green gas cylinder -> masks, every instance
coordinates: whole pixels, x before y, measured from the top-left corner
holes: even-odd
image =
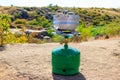
[[[80,58],[80,51],[75,48],[71,47],[66,44],[63,46],[59,47],[52,50],[52,72],[56,74],[67,75],[71,75],[79,73]]]

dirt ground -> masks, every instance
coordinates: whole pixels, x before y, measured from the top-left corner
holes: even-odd
[[[99,40],[86,42],[78,43],[70,43],[69,45],[74,47],[80,50],[81,52],[81,64],[79,69],[80,73],[76,75],[70,76],[64,76],[52,74],[51,67],[52,69],[51,62],[51,53],[52,49],[63,45],[56,43],[38,44],[12,44],[6,45],[6,47],[4,51],[0,51],[0,80],[120,80],[120,58],[117,56],[120,56],[120,39],[110,39],[108,40]]]

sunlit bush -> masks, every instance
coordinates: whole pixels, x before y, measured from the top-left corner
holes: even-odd
[[[110,36],[120,36],[120,22],[114,22],[110,23],[110,24],[105,27],[107,27],[106,34],[108,34]]]
[[[5,35],[4,38],[4,44],[15,43],[16,42],[16,38],[14,34],[8,33],[10,34]]]
[[[28,39],[27,39],[26,35],[19,35],[8,33],[10,34],[5,35],[4,38],[4,44],[19,43],[27,43]]]
[[[80,35],[82,39],[82,40],[87,41],[91,36],[91,32],[92,26],[86,27],[84,23],[81,23],[77,29],[77,31],[82,35]]]
[[[4,36],[8,34],[10,26],[11,19],[11,15],[7,14],[0,14],[0,46],[3,46],[4,44]]]
[[[63,39],[63,37],[59,35],[55,35],[52,37],[52,41],[55,42],[61,42]]]
[[[14,22],[14,24],[22,24],[27,25],[27,23],[28,25],[27,20],[23,19],[16,19]]]
[[[27,43],[28,40],[26,36],[24,35],[23,35],[18,38],[16,38],[15,42],[18,43]]]

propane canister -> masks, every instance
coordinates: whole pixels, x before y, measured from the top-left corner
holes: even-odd
[[[59,47],[52,50],[52,72],[56,74],[65,75],[71,75],[79,73],[80,59],[80,51],[75,48],[71,47],[66,44],[63,46]]]

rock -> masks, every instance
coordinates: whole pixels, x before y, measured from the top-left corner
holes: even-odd
[[[33,33],[35,33],[38,35],[33,36],[39,39],[43,39],[45,37],[43,36],[48,36],[47,30],[43,30],[45,29],[41,30],[26,30],[25,32],[28,36]]]
[[[50,39],[50,37],[48,36],[44,36],[44,39]]]

